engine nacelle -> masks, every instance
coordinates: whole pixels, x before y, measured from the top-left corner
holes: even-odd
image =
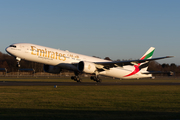
[[[96,69],[96,67],[94,63],[81,61],[81,62],[78,63],[78,67],[77,65],[79,71],[81,72],[90,73],[90,74],[95,73]]]
[[[43,68],[45,72],[57,74],[61,72],[61,68],[57,66],[45,65],[44,64]]]

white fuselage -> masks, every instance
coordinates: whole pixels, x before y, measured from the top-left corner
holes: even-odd
[[[54,66],[58,66],[62,68],[63,69],[67,69],[71,70],[76,71],[78,70],[76,66],[72,65],[81,62],[79,61],[93,62],[91,63],[98,62],[110,62],[107,60],[105,60],[97,58],[79,54],[61,50],[51,48],[33,44],[25,43],[19,43],[15,44],[12,44],[16,47],[12,47],[12,46],[6,48],[6,51],[10,54],[14,56],[25,60],[42,63],[45,64]],[[114,67],[104,71],[100,72],[99,71],[99,75],[103,75],[112,77],[126,79],[137,78],[152,77],[152,75],[150,74],[141,74],[141,71],[137,72],[137,73],[130,76],[125,76],[127,75],[134,71],[135,67],[130,65],[122,67]]]

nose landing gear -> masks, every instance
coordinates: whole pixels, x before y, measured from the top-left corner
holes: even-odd
[[[18,63],[22,60],[20,59],[22,58],[16,57],[17,64],[16,67],[20,67],[20,63]]]

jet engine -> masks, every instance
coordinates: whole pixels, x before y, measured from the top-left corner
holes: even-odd
[[[79,71],[81,72],[90,73],[91,74],[95,72],[96,71],[96,67],[94,63],[82,61],[78,63],[78,67],[77,65]]]
[[[44,64],[43,68],[45,72],[57,74],[61,72],[61,68],[57,66],[47,65]]]

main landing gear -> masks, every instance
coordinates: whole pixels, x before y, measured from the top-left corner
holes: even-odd
[[[82,80],[82,79],[78,77],[80,76],[72,76],[71,79],[78,82],[81,82]]]
[[[90,79],[100,83],[103,81],[97,76],[91,76]]]
[[[75,76],[72,76],[71,79],[78,82],[82,82],[82,80],[83,79],[79,78],[78,74],[79,76],[79,72],[75,72]],[[101,83],[102,81],[98,76],[98,75],[94,76],[91,76],[90,79],[96,81],[97,83]]]
[[[83,79],[79,78],[78,74],[79,76],[79,72],[75,72],[75,76],[72,76],[71,79],[75,81],[79,82],[83,81],[81,80]]]
[[[22,60],[20,59],[22,58],[16,57],[17,64],[16,67],[20,67],[20,63],[18,63]]]

